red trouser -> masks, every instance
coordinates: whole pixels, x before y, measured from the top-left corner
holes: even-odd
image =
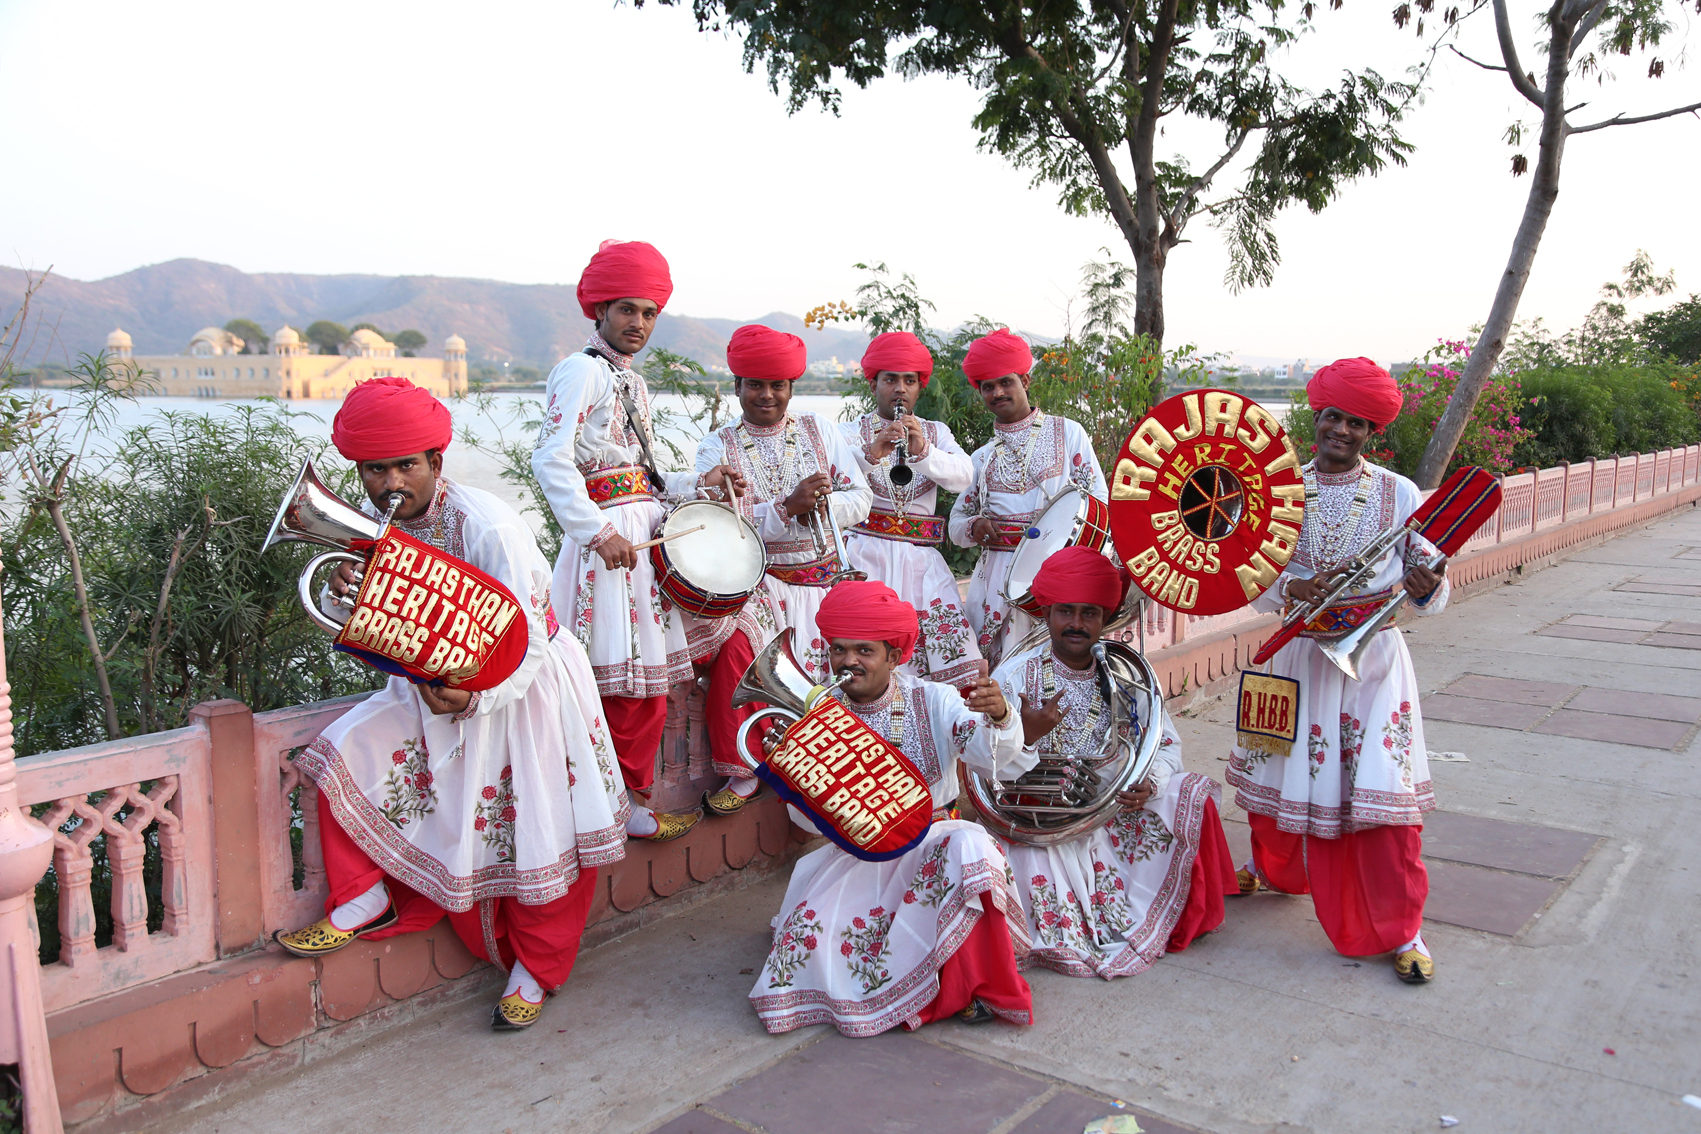
[[[625,786],[647,797],[655,779],[658,753],[666,721],[667,697],[663,695],[648,698],[602,697],[602,704]]]
[[[1319,922],[1337,951],[1347,956],[1369,956],[1392,951],[1418,936],[1428,889],[1427,871],[1421,860],[1421,826],[1375,826],[1332,839],[1298,835],[1278,830],[1274,818],[1252,813],[1250,821],[1254,862],[1263,879],[1278,891],[1294,894],[1311,893]]]
[[[1194,939],[1219,927],[1225,919],[1224,895],[1239,894],[1236,870],[1215,803],[1209,797],[1205,801],[1199,849],[1191,871],[1188,898],[1169,939],[1166,952],[1182,952]]]
[[[1029,985],[1017,970],[1012,942],[1005,916],[982,895],[983,911],[962,943],[939,970],[940,990],[935,999],[917,1013],[922,1024],[944,1019],[966,1009],[977,999],[994,1009],[1027,1023],[1032,1023],[1032,994]]]
[[[731,705],[732,692],[754,659],[754,651],[744,632],[740,630],[732,633],[713,660],[710,670],[710,684],[704,706],[705,721],[715,772],[720,775],[746,777],[753,775],[748,768],[735,758],[737,728],[761,706],[755,703],[735,708]]]
[[[429,928],[446,915],[458,937],[474,955],[511,968],[516,957],[545,989],[558,990],[566,981],[574,964],[596,887],[597,869],[584,866],[566,895],[543,905],[524,905],[511,896],[484,900],[465,913],[450,913],[385,873],[360,849],[337,822],[321,793],[319,801],[320,839],[330,893],[326,905],[327,911],[367,891],[380,880],[385,881],[400,918],[394,926],[366,935],[365,940],[376,940]],[[496,939],[500,958],[489,958],[481,909],[487,907],[491,919],[490,935]]]

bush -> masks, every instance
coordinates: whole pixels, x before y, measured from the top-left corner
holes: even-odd
[[[1531,401],[1525,417],[1535,434],[1516,448],[1516,463],[1538,467],[1681,446],[1701,441],[1701,424],[1685,395],[1694,378],[1686,369],[1667,362],[1642,365],[1616,364],[1544,367],[1520,375],[1524,395]]]

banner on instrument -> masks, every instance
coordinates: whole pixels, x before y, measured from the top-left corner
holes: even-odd
[[[900,856],[919,844],[932,824],[933,805],[930,787],[925,776],[903,753],[871,729],[845,705],[831,696],[819,695],[807,712],[787,730],[779,747],[757,766],[757,775],[787,801],[806,813],[827,838],[855,857],[869,861],[886,861]]]
[[[389,674],[407,677],[414,682],[474,691],[488,690],[510,677],[523,661],[529,644],[529,631],[522,607],[505,585],[478,568],[393,528],[376,541],[356,540],[350,546],[355,553],[369,553],[355,608],[333,646]]]
[[[1242,749],[1263,752],[1272,756],[1288,756],[1297,737],[1300,683],[1292,678],[1243,671],[1239,688],[1236,741]]]
[[[1116,549],[1134,581],[1157,603],[1195,616],[1228,613],[1255,599],[1274,582],[1295,551],[1304,514],[1304,484],[1296,451],[1274,415],[1255,401],[1229,390],[1208,389],[1176,395],[1157,405],[1135,426],[1119,451],[1108,478],[1110,526]]]

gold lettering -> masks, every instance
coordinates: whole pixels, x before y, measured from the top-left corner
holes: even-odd
[[[1188,394],[1182,400],[1186,415],[1185,425],[1175,430],[1174,435],[1179,441],[1186,441],[1198,436],[1201,431],[1201,416],[1198,394]]]
[[[1178,509],[1165,512],[1157,513],[1152,516],[1152,525],[1155,531],[1162,531],[1180,523],[1181,521]]]
[[[1253,403],[1245,411],[1241,428],[1236,431],[1235,435],[1252,453],[1260,453],[1266,448],[1279,426],[1275,419],[1267,410],[1257,403]]]
[[[386,613],[395,614],[399,612],[399,605],[406,587],[410,585],[404,577],[397,575],[391,577],[391,582],[382,598],[378,604]]]
[[[1297,454],[1290,438],[1284,434],[1281,439],[1283,449],[1279,457],[1271,463],[1265,466],[1264,473],[1271,476],[1286,469],[1297,469],[1300,465]]]
[[[407,594],[400,611],[401,616],[411,620],[419,618],[421,609],[427,597],[428,593],[425,589],[417,585],[410,584]]]
[[[1274,582],[1279,572],[1262,554],[1254,552],[1247,564],[1240,565],[1235,568],[1236,575],[1243,588],[1244,594],[1248,601],[1256,598]]]
[[[376,568],[388,570],[393,569],[401,546],[398,541],[388,540],[383,544],[384,549],[373,566]]]
[[[1176,609],[1191,610],[1196,604],[1199,587],[1198,581],[1194,578],[1188,576],[1175,603]]]
[[[440,586],[449,566],[442,560],[434,557],[431,560],[431,566],[424,581],[426,586],[436,588]]]
[[[1136,501],[1148,499],[1151,492],[1144,486],[1156,479],[1156,472],[1152,469],[1141,467],[1124,456],[1117,461],[1111,480],[1109,497],[1113,500],[1132,500]]]
[[[1139,580],[1145,572],[1150,569],[1160,561],[1160,555],[1154,547],[1147,547],[1137,556],[1127,560],[1125,565],[1134,579]]]
[[[1173,451],[1177,440],[1154,418],[1148,417],[1138,425],[1128,441],[1129,452],[1136,458],[1155,468],[1161,467],[1164,461],[1163,454]]]
[[[454,641],[461,642],[466,641],[466,632],[470,624],[470,619],[465,610],[456,610],[454,617],[446,636]]]
[[[1159,602],[1168,606],[1173,606],[1181,592],[1182,586],[1189,578],[1178,570],[1172,571],[1162,590],[1161,594],[1156,597]]]
[[[445,597],[452,599],[459,585],[460,579],[460,573],[457,568],[449,567],[441,583],[441,590]]]
[[[1303,519],[1303,509],[1304,483],[1271,485],[1270,494],[1283,502],[1271,511],[1271,519],[1301,523]]]
[[[401,550],[394,569],[399,574],[412,576],[412,568],[418,557],[418,550],[410,546],[405,546]]]
[[[1245,402],[1243,398],[1230,393],[1210,393],[1203,395],[1204,419],[1204,433],[1208,436],[1216,435],[1220,426],[1222,436],[1233,436],[1238,427]]]
[[[1283,523],[1273,521],[1270,525],[1268,536],[1259,550],[1278,566],[1285,566],[1293,554],[1299,537],[1299,531]]]
[[[445,638],[440,638],[435,644],[427,660],[421,668],[425,669],[428,673],[436,673],[441,672],[444,662],[451,647],[451,643]]]

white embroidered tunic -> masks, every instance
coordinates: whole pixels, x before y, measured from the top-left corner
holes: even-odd
[[[1361,680],[1352,681],[1324,656],[1314,640],[1302,637],[1285,646],[1270,662],[1270,672],[1299,680],[1298,739],[1286,757],[1234,747],[1227,776],[1242,809],[1274,818],[1281,830],[1332,838],[1373,825],[1418,825],[1435,805],[1419,706],[1419,689],[1407,647],[1398,628],[1376,633],[1360,661]],[[1382,532],[1411,518],[1423,496],[1410,479],[1362,461],[1360,467],[1344,474],[1319,474],[1311,464],[1303,469],[1311,494],[1297,552],[1275,584],[1252,605],[1261,610],[1279,610],[1286,578],[1308,579],[1339,567]],[[1373,578],[1339,606],[1365,605],[1396,592],[1409,560],[1435,549],[1420,537],[1404,536],[1381,558]],[[1444,610],[1451,591],[1446,577],[1423,605],[1409,599],[1402,609],[1420,617]]]
[[[859,527],[846,532],[852,566],[885,583],[917,610],[922,636],[906,669],[915,676],[960,686],[987,672],[965,614],[956,579],[936,546],[880,535]],[[874,499],[868,523],[878,523],[887,517],[935,517],[939,488],[959,494],[971,484],[974,464],[943,423],[924,419],[922,426],[929,445],[924,455],[908,460],[915,477],[907,486],[897,487],[890,482],[893,454],[874,462],[867,456],[875,433],[890,423],[873,412],[839,427],[869,482]]]
[[[714,652],[737,628],[745,631],[753,651],[757,652],[782,630],[792,628],[799,661],[818,674],[825,674],[825,649],[813,621],[828,588],[817,584],[840,567],[833,548],[822,558],[802,517],[787,518],[781,505],[801,481],[818,471],[828,472],[833,488],[827,502],[842,532],[867,516],[872,495],[855,455],[834,425],[813,413],[789,415],[773,426],[754,426],[741,422],[704,436],[697,449],[696,466],[700,473],[726,462],[745,475],[749,490],[736,502],[741,515],[753,523],[767,550],[770,569],[740,615],[709,621],[692,619],[688,642],[693,658]]]
[[[975,519],[982,516],[1017,528],[1032,520],[1058,491],[1072,483],[1101,501],[1109,500],[1107,485],[1088,435],[1076,422],[1036,410],[1017,424],[995,424],[994,437],[973,453],[973,478],[970,488],[957,498],[950,515],[949,537],[961,547],[977,546],[969,531]],[[1003,592],[1013,554],[1009,548],[983,548],[970,584],[967,613],[982,655],[996,668],[1007,645],[1018,641],[1032,625],[1032,618],[1012,607]]]
[[[959,947],[987,906],[1005,913],[1018,958],[1027,951],[1022,918],[1005,859],[996,841],[980,825],[957,819],[937,819],[919,845],[898,858],[883,862],[862,861],[831,842],[797,860],[779,913],[773,920],[775,940],[749,998],[769,1032],[778,1033],[817,1023],[830,1023],[847,1036],[871,1036],[902,1024],[919,1025],[919,1013],[939,994],[939,969]],[[882,699],[866,706],[845,702],[870,728],[895,741],[892,706],[901,695],[904,705],[901,748],[929,781],[935,808],[949,808],[958,795],[958,761],[991,775],[1014,778],[1033,764],[1022,749],[1019,716],[1013,712],[1003,728],[996,728],[982,715],[968,711],[956,689],[894,673],[893,685]],[[814,829],[794,807],[793,818]]]
[[[466,911],[475,901],[511,895],[526,904],[542,904],[563,896],[584,866],[604,865],[623,858],[628,805],[585,654],[573,637],[548,630],[550,570],[524,520],[494,495],[440,479],[437,497],[419,520],[396,527],[489,573],[507,587],[527,613],[528,647],[524,661],[506,681],[476,696],[467,714],[434,715],[410,681],[398,676],[325,729],[296,761],[313,778],[339,824],[379,867],[448,911]],[[324,601],[326,614],[345,620],[350,612]]]
[[[553,576],[559,616],[586,649],[602,695],[637,698],[665,696],[672,684],[692,678],[684,617],[659,590],[650,558],[640,551],[636,568],[609,570],[594,550],[615,533],[636,544],[655,535],[667,513],[663,502],[648,494],[618,495],[598,502],[587,491],[587,478],[601,485],[640,465],[642,452],[621,400],[622,389],[631,395],[644,431],[654,441],[648,390],[642,373],[615,365],[602,355],[579,352],[559,362],[548,377],[544,418],[531,466],[565,535]],[[696,496],[698,476],[692,472],[662,473],[667,484],[653,487],[675,498]]]
[[[1034,944],[1028,962],[1070,975],[1097,975],[1107,979],[1140,973],[1161,957],[1188,900],[1192,872],[1202,841],[1206,801],[1220,798],[1220,786],[1211,778],[1182,771],[1179,735],[1166,710],[1159,722],[1141,721],[1142,727],[1160,727],[1164,735],[1148,776],[1155,791],[1143,809],[1118,813],[1107,825],[1049,848],[1004,841]],[[1003,661],[994,675],[1010,704],[1020,704],[1019,694],[1034,706],[1059,691],[1063,720],[1030,750],[1038,754],[1074,753],[1096,762],[1109,727],[1095,670],[1074,671],[1053,657],[1047,643]],[[1137,735],[1127,730],[1125,739],[1131,743]]]

